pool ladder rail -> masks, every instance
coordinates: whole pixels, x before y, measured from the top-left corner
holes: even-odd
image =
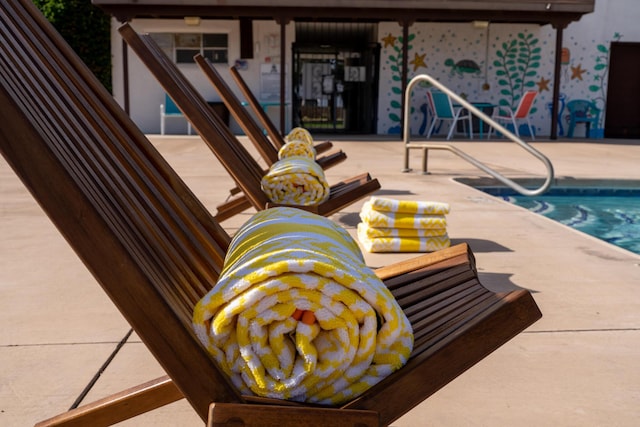
[[[449,151],[463,159],[524,196],[534,196],[542,194],[548,190],[554,178],[553,166],[548,158],[487,115],[428,74],[420,74],[412,78],[405,91],[405,99],[403,129],[403,138],[405,147],[403,172],[411,171],[409,164],[409,154],[411,149],[418,149],[423,151],[422,172],[427,174],[428,150],[444,150]],[[539,188],[531,190],[524,187],[504,176],[458,148],[448,144],[415,143],[410,141],[410,102],[412,90],[416,84],[423,81],[427,81],[440,90],[446,93],[454,100],[472,113],[530,153],[544,164],[547,172],[545,181]]]

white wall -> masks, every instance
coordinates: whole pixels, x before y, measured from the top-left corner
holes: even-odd
[[[541,58],[537,65],[527,69],[532,74],[525,79],[533,84],[538,93],[532,120],[538,135],[549,135],[551,119],[549,105],[552,99],[556,32],[551,26],[508,24],[491,24],[489,30],[489,51],[486,55],[486,42],[487,30],[475,27],[469,23],[415,23],[410,28],[411,41],[409,77],[422,73],[429,73],[473,101],[485,101],[497,104],[509,98],[503,91],[516,92],[511,86],[501,84],[494,61],[499,60],[497,53],[505,42],[522,41],[521,36],[534,40],[533,47],[539,48]],[[640,0],[596,0],[596,11],[569,25],[564,31],[563,45],[570,53],[568,62],[562,64],[560,93],[564,102],[573,99],[592,99],[604,108],[605,101],[601,95],[606,92],[606,69],[597,69],[602,61],[607,61],[608,55],[601,48],[609,49],[611,41],[619,40],[623,42],[640,41]],[[402,29],[395,21],[379,24],[378,39],[382,46],[378,110],[378,134],[399,133],[399,123],[396,118],[401,117],[398,71],[394,71],[395,58],[402,55],[398,51]],[[159,106],[164,96],[164,91],[130,50],[129,59],[131,116],[145,133],[160,133]],[[260,64],[270,63],[280,64],[280,26],[273,21],[253,21],[254,58],[246,61],[246,69],[241,72],[255,94],[260,94]],[[239,21],[202,20],[200,27],[187,27],[182,20],[136,20],[131,23],[138,32],[154,32],[223,31],[229,34],[229,60],[232,66],[239,57]],[[122,103],[123,89],[121,40],[117,32],[118,23],[113,23],[113,87],[116,98]],[[193,83],[208,101],[216,101],[220,99],[195,64],[180,64],[180,69]],[[415,134],[423,134],[425,118],[421,108],[424,103],[424,88],[417,88],[412,98],[411,131]],[[291,44],[295,39],[295,23],[287,24],[286,72],[291,68]],[[449,59],[455,63],[473,61],[478,67],[478,73],[458,72],[447,64]],[[168,133],[185,133],[185,123],[176,119],[168,125]],[[220,73],[234,87],[226,66],[217,66]],[[291,75],[286,76],[286,98],[290,100]],[[277,108],[269,111],[275,123],[279,121]],[[601,85],[597,91],[589,88]],[[235,124],[232,130],[240,132]]]
[[[522,42],[534,49],[546,50],[555,43],[555,33],[547,26],[512,24],[494,24],[486,28],[476,28],[470,23],[416,23],[409,28],[409,79],[419,74],[428,74],[470,101],[497,104],[501,101],[516,106],[515,96],[521,95],[524,86],[506,85],[499,82],[506,79],[496,77],[496,71],[503,68],[494,65],[494,61],[500,60],[495,51],[504,51],[503,43]],[[380,23],[379,36],[382,47],[381,54],[380,91],[378,118],[378,133],[400,133],[398,118],[403,117],[399,104],[401,97],[400,88],[401,40],[402,29],[397,23]],[[539,89],[537,84],[543,77],[552,81],[553,67],[553,56],[534,52],[528,57],[541,56],[539,60],[531,61],[525,72],[533,75],[524,77],[525,89]],[[411,103],[414,111],[411,117],[411,134],[426,134],[425,94],[427,87],[418,86],[413,92]],[[534,114],[533,121],[537,127],[541,128],[549,117],[545,104],[551,100],[550,84],[548,89],[540,91],[536,104],[538,108]]]
[[[160,133],[160,104],[164,102],[164,90],[130,48],[128,55],[129,73],[130,114],[135,123],[146,133]],[[239,97],[240,93],[235,86],[228,70],[240,57],[240,48],[239,21],[215,20],[202,20],[199,26],[188,26],[181,20],[157,20],[139,19],[131,22],[132,27],[140,33],[155,32],[223,32],[228,34],[229,46],[228,56],[230,65],[216,64],[217,69]],[[254,21],[254,58],[246,61],[246,68],[241,73],[255,94],[260,94],[260,64],[270,61],[279,64],[280,60],[280,28],[274,21]],[[124,97],[124,82],[122,69],[122,40],[117,31],[118,23],[114,20],[112,25],[113,87],[114,96],[122,105]],[[179,69],[204,97],[208,101],[219,102],[220,98],[215,90],[201,72],[198,66],[194,64],[178,64]],[[181,119],[171,119],[167,121],[166,133],[186,133],[186,122]],[[295,35],[294,24],[288,24],[287,29],[287,41],[292,42]],[[232,130],[240,134],[240,129],[232,119]],[[287,49],[287,63],[290,64],[291,49]],[[286,89],[290,89],[291,83],[287,82]],[[278,112],[268,111],[272,115]],[[280,120],[275,116],[276,124]]]
[[[538,90],[532,121],[538,135],[549,135],[551,122],[550,105],[552,100],[556,31],[550,26],[503,24],[491,24],[489,31],[489,50],[486,54],[486,30],[475,28],[469,23],[416,23],[410,27],[409,78],[417,74],[428,73],[455,91],[464,94],[471,101],[485,101],[497,104],[503,99],[510,98],[501,91],[515,92],[511,86],[500,84],[501,77],[496,74],[499,67],[493,63],[499,59],[497,52],[503,50],[503,43],[525,41],[520,36],[530,37],[534,47],[539,48],[541,59],[535,67],[527,68],[530,74],[525,81],[535,82],[531,89]],[[561,104],[572,99],[592,99],[604,110],[606,99],[601,95],[606,93],[606,69],[599,65],[608,62],[608,50],[612,41],[640,41],[640,0],[597,0],[594,14],[585,15],[580,21],[571,24],[563,32],[563,48],[568,48],[569,59],[561,65]],[[400,100],[399,87],[399,72],[394,68],[396,57],[402,54],[396,50],[401,44],[398,38],[403,33],[398,23],[381,23],[379,27],[379,41],[382,46],[381,55],[380,92],[378,116],[378,134],[399,133],[398,118],[403,115],[398,106]],[[414,111],[411,117],[411,134],[425,134],[425,116],[422,110],[426,88],[419,88],[414,91],[411,102]],[[446,63],[446,59],[474,61],[480,69],[479,73],[456,73]],[[559,135],[567,128],[565,111],[562,117],[562,128]],[[482,87],[485,82],[489,85],[488,91]],[[423,58],[423,62],[415,62],[416,58]],[[604,113],[601,118],[601,127],[604,122]]]

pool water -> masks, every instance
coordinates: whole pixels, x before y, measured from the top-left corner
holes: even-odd
[[[523,196],[503,187],[492,187],[476,188],[559,222],[600,239],[640,255],[640,189],[623,188],[619,189],[589,188],[553,188],[541,196]]]

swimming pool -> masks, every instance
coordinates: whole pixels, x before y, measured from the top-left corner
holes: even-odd
[[[633,183],[626,181],[621,182],[603,181],[599,182],[593,181],[581,183],[572,180],[571,185],[564,186],[561,181],[558,186],[553,186],[545,195],[532,197],[520,195],[509,188],[500,186],[482,185],[473,185],[475,188],[525,208],[600,239],[640,255],[640,183],[633,188]]]

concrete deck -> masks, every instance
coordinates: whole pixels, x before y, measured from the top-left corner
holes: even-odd
[[[335,144],[347,152],[348,161],[326,173],[330,182],[367,170],[380,179],[384,196],[408,199],[447,201],[453,206],[447,223],[452,242],[468,242],[475,253],[483,284],[491,288],[521,287],[531,290],[545,317],[396,422],[396,426],[635,426],[640,424],[640,257],[453,181],[455,177],[483,176],[472,166],[444,151],[430,154],[430,174],[402,173],[403,149],[401,141],[373,137],[342,139]],[[27,426],[67,410],[99,372],[103,371],[84,399],[85,403],[162,375],[162,370],[134,333],[108,364],[108,360],[129,331],[128,325],[4,161],[0,159],[0,323],[0,426]],[[552,160],[558,177],[622,179],[640,180],[640,141],[601,140],[593,142],[543,141],[532,144]],[[232,183],[198,137],[150,137],[155,144],[210,209],[225,198]],[[544,167],[516,145],[506,142],[467,141],[454,144],[511,177],[541,176]],[[195,426],[203,424],[184,399],[122,424],[130,426]],[[331,217],[354,233],[362,201]],[[365,254],[368,264],[375,267],[414,255]],[[232,232],[252,214],[248,212],[222,224]],[[420,158],[417,152],[412,155],[412,166],[420,169]]]

